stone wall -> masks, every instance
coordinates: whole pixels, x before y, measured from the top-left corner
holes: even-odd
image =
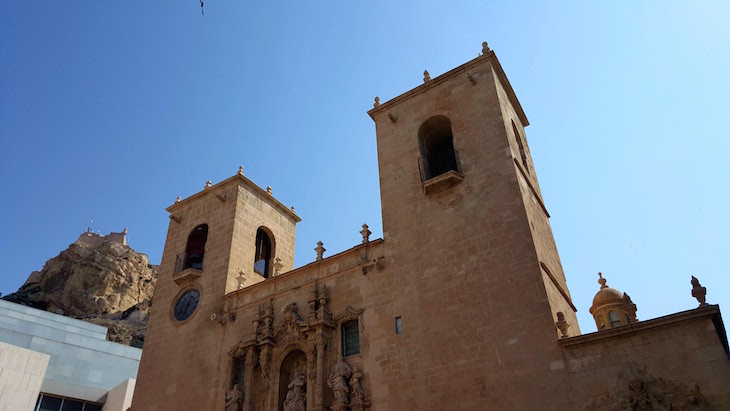
[[[127,245],[126,236],[127,230],[126,228],[120,233],[111,232],[109,235],[103,235],[91,232],[85,232],[80,235],[76,242],[80,244],[85,244],[94,247],[101,245],[102,243],[109,242]]]
[[[565,362],[556,363],[557,368],[565,367],[569,374],[570,390],[565,390],[565,395],[571,397],[572,409],[608,410],[621,409],[619,399],[630,397],[640,398],[650,394],[660,398],[667,409],[730,410],[730,362],[728,358],[725,335],[717,306],[709,306],[608,330],[561,340],[565,353]],[[671,408],[667,407],[672,398],[682,401],[690,397],[705,398],[708,408],[683,408],[676,404]],[[643,393],[628,384],[639,380],[647,391]],[[694,390],[695,385],[699,387],[699,391]]]
[[[49,355],[18,347],[0,342],[0,411],[32,411],[36,403],[50,359]]]

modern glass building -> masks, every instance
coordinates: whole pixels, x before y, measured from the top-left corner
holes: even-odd
[[[40,390],[34,411],[126,411],[130,404],[141,356],[141,349],[112,342],[106,340],[107,328],[56,314],[0,300],[0,342],[50,355],[50,360]]]

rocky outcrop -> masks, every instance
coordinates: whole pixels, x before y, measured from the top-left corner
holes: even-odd
[[[97,245],[76,242],[53,259],[47,261],[43,269],[30,275],[27,282],[15,293],[2,297],[7,300],[103,325],[109,327],[108,340],[135,346],[142,346],[148,317],[148,313],[157,277],[158,267],[150,264],[146,255],[135,251],[127,245],[115,242],[105,242]]]

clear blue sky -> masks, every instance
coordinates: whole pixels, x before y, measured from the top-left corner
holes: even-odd
[[[405,1],[260,2],[207,0],[203,17],[197,0],[180,1],[68,2],[0,1],[0,174],[3,186],[0,213],[7,218],[0,240],[0,293],[15,291],[32,271],[72,243],[94,217],[94,229],[104,233],[129,228],[129,244],[159,264],[169,220],[164,207],[203,188],[205,180],[222,181],[243,165],[247,176],[262,187],[271,186],[276,197],[295,208],[304,221],[297,226],[296,267],[313,260],[316,241],[322,240],[330,255],[358,244],[360,225],[366,221],[378,238],[382,232],[374,124],[366,114],[377,94],[383,102],[420,84],[424,68],[436,76],[477,56],[485,40],[496,52],[530,120],[527,136],[567,278],[584,333],[596,329],[587,311],[598,288],[597,271],[604,272],[609,285],[631,294],[642,320],[697,306],[690,294],[690,275],[695,274],[708,289],[708,301],[730,311],[730,125],[730,1],[567,2]]]

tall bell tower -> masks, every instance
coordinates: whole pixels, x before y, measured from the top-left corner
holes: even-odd
[[[466,375],[464,384],[482,381],[493,390],[513,384],[528,384],[540,375],[542,389],[547,390],[544,373],[563,358],[557,342],[561,335],[555,324],[560,311],[569,325],[567,335],[581,334],[553,236],[525,135],[528,120],[496,56],[484,42],[481,56],[432,79],[427,71],[421,85],[381,105],[378,98],[369,113],[376,125],[384,236],[389,267],[398,267],[399,296],[394,299],[393,315],[400,315],[414,342],[410,349],[424,357],[440,360],[411,367],[414,375],[439,375],[447,363],[450,367],[445,389],[429,390],[434,392],[459,392],[459,375]],[[405,397],[409,403],[424,407],[440,398]],[[464,407],[471,399],[478,408],[480,398],[471,394],[459,400]],[[505,399],[505,409],[540,404],[512,403]],[[427,378],[415,384],[431,385],[434,381]],[[523,401],[539,401],[540,395],[535,395]],[[460,349],[448,349],[455,343]]]

